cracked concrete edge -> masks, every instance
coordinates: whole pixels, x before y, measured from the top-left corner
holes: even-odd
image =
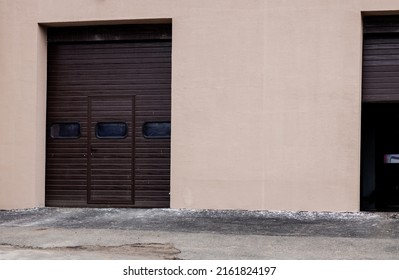
[[[68,256],[74,259],[105,259],[103,258],[115,259],[119,258],[126,259],[154,259],[175,260],[179,260],[181,259],[177,256],[182,252],[169,243],[147,243],[125,244],[114,246],[90,245],[62,246],[45,247],[37,246],[18,245],[10,243],[0,243],[0,259],[2,255],[11,259],[17,258],[28,259],[35,259],[35,256],[41,258],[44,254],[48,258],[63,258],[63,256]]]
[[[116,246],[96,245],[87,245],[65,246],[49,246],[51,247],[43,246],[38,246],[20,245],[9,243],[0,243],[0,247],[8,246],[17,249],[23,249],[46,250],[57,250],[61,249],[76,250],[96,250],[107,249],[130,248],[150,248],[161,249],[168,248],[166,249],[172,248],[177,251],[175,253],[180,253],[181,251],[177,249],[170,243],[142,243],[124,244]]]

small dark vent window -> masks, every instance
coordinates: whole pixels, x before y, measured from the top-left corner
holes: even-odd
[[[148,122],[143,125],[143,134],[145,138],[153,138],[157,139],[161,138],[170,138],[171,136],[171,123],[169,122]]]
[[[122,122],[101,122],[96,124],[96,137],[102,139],[119,139],[127,137],[128,132],[128,128],[126,123]]]
[[[50,134],[51,138],[56,139],[75,139],[80,137],[80,124],[78,123],[55,123],[51,125],[50,130]]]

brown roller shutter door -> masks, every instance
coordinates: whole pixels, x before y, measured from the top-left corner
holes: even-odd
[[[364,26],[363,53],[363,75],[362,88],[363,102],[369,103],[372,102],[399,102],[399,16],[369,16],[364,18],[363,22]]]
[[[166,24],[141,25],[104,26],[73,28],[57,28],[48,30],[47,134],[46,169],[46,206],[89,207],[169,207],[170,195],[170,132],[171,108],[171,24]]]

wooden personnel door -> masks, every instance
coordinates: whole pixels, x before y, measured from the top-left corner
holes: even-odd
[[[147,25],[126,25],[56,28],[48,28],[47,120],[46,167],[46,206],[71,207],[170,207],[170,138],[171,116],[171,24],[149,24]]]
[[[90,125],[88,147],[89,154],[88,161],[88,203],[113,204],[134,204],[134,105],[134,96],[124,97],[110,96],[112,97],[89,97],[89,118],[88,122]]]

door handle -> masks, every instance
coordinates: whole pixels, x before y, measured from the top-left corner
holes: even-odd
[[[90,155],[92,158],[93,154],[94,153],[98,151],[98,149],[91,147],[90,148]]]

